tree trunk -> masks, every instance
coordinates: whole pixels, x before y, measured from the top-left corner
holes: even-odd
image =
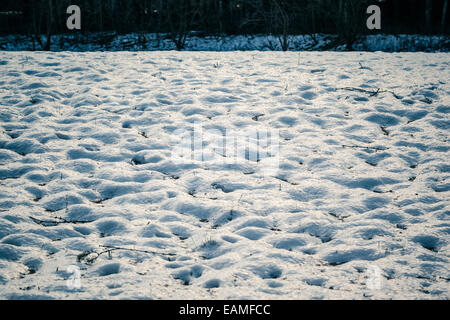
[[[397,34],[402,32],[402,31],[399,26],[401,25],[401,12],[402,8],[400,3],[398,2],[400,1],[395,1],[393,2],[394,8],[394,13],[395,21],[400,24],[397,24],[394,28],[394,33],[396,33]]]
[[[441,32],[444,33],[445,33],[446,30],[445,26],[446,18],[448,6],[448,0],[445,0],[444,2],[442,14],[441,25]]]
[[[426,0],[425,16],[426,26],[426,32],[429,33],[432,31],[431,17],[432,7],[432,1],[430,0]]]
[[[218,7],[219,30],[220,35],[221,34],[224,33],[223,24],[223,1],[221,0],[219,0]]]
[[[103,5],[101,1],[98,2],[99,12],[99,29],[102,33],[104,29],[103,24]]]

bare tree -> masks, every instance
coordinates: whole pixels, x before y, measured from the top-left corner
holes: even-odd
[[[54,22],[54,13],[53,0],[45,0],[43,1],[36,1],[38,5],[32,6],[32,11],[33,37],[34,41],[37,41],[40,46],[41,50],[49,51],[51,46],[51,38],[53,34]]]
[[[285,0],[269,0],[267,8],[264,5],[264,0],[253,0],[248,2],[248,3],[253,14],[247,16],[241,25],[252,26],[257,26],[261,24],[265,25],[265,31],[276,36],[280,46],[283,51],[287,51],[289,47],[289,36],[291,16],[288,8],[292,9],[292,4]]]
[[[337,32],[340,38],[346,46],[346,50],[353,50],[353,45],[360,35],[364,30],[365,26],[364,20],[365,16],[364,14],[367,7],[368,1],[362,0],[339,0],[338,4],[338,8],[335,8],[335,12],[338,12],[338,15],[335,19],[336,26]]]
[[[425,9],[425,18],[426,30],[427,32],[431,32],[432,28],[431,18],[432,10],[432,1],[430,0],[426,0],[425,3],[426,8]]]
[[[190,29],[198,13],[198,7],[196,8],[193,7],[190,0],[166,0],[166,20],[168,24],[171,39],[174,43],[177,49],[178,50],[182,50],[185,46]]]
[[[270,0],[275,9],[275,12],[277,16],[274,20],[277,28],[277,36],[281,47],[283,51],[287,51],[289,46],[289,39],[288,37],[290,17],[289,16],[286,9],[286,3],[281,0]]]

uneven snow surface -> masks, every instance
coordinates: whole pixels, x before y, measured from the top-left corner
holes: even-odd
[[[450,298],[449,238],[450,230],[449,200],[450,60],[449,53],[374,53],[188,52],[84,53],[0,52],[0,299],[67,298],[234,299],[309,299],[368,298],[377,299]],[[200,123],[204,130],[247,132],[253,130],[279,130],[279,170],[271,176],[256,170],[265,162],[215,163],[205,161],[173,162],[176,130],[192,130]]]

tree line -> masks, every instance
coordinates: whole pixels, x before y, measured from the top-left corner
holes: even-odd
[[[309,34],[324,33],[337,34],[341,40],[350,47],[359,35],[380,32],[392,34],[404,33],[437,34],[449,32],[448,19],[448,0],[32,0],[2,0],[0,6],[0,34],[26,34],[35,39],[44,50],[49,48],[52,35],[67,33],[66,20],[68,16],[66,10],[69,5],[77,5],[81,8],[82,30],[70,32],[116,32],[120,34],[134,32],[144,35],[146,33],[166,33],[174,42],[179,50],[183,48],[190,33],[194,32],[199,35],[271,34],[278,36],[282,48],[287,48],[288,36],[294,34]],[[368,30],[366,26],[367,6],[375,4],[381,8],[382,16],[382,29],[378,31]]]

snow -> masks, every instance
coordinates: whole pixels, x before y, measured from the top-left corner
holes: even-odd
[[[0,299],[195,299],[390,299],[449,299],[449,110],[449,53],[229,52],[154,52],[0,52],[0,185]],[[278,147],[253,159],[251,152],[259,148],[255,134],[279,134]],[[224,133],[249,147],[234,157],[220,149],[216,138]],[[206,136],[199,146],[185,141],[186,134],[202,129]],[[189,160],[179,156],[193,147],[205,147],[205,156]],[[79,287],[72,282],[77,267],[81,274]]]
[[[159,33],[140,34],[132,33],[128,34],[104,33],[73,33],[53,35],[50,47],[51,51],[146,51],[177,50],[169,34]],[[448,52],[450,45],[450,39],[447,35],[389,34],[360,35],[353,45],[353,49],[362,51],[411,52],[421,51],[432,52]],[[184,50],[193,51],[252,51],[256,50],[263,51],[282,51],[278,35],[267,35],[263,34],[251,35],[229,35],[211,36],[201,35],[195,32],[191,32],[187,39]],[[288,51],[310,51],[323,50],[346,51],[346,45],[334,34],[307,34],[303,35],[288,35]],[[32,37],[24,35],[9,35],[0,37],[0,49],[10,51],[40,50],[39,44],[33,41]],[[74,71],[81,71],[84,67],[74,67]],[[45,34],[40,36],[45,38]],[[52,66],[51,61],[48,66]]]

